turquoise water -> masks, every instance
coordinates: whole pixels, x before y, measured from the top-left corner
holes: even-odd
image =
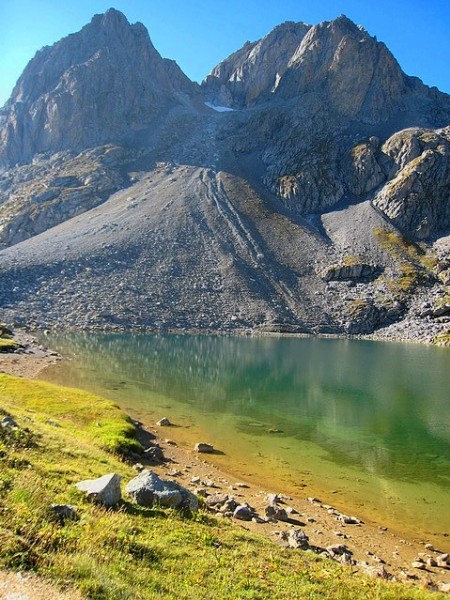
[[[337,507],[400,530],[442,541],[450,529],[450,350],[437,348],[356,340],[123,334],[72,334],[50,337],[47,344],[74,358],[44,373],[45,379],[90,390],[113,399],[132,414],[150,422],[165,415],[182,427],[187,441],[200,436],[222,450],[221,464],[237,475],[252,477],[274,490],[303,495],[322,495]]]

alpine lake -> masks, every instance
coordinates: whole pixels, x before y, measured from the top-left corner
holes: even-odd
[[[132,416],[151,426],[164,415],[175,425],[178,442],[190,449],[198,440],[212,443],[221,453],[211,459],[238,480],[250,479],[268,490],[302,497],[317,496],[348,514],[391,528],[402,534],[433,541],[444,548],[449,547],[450,519],[450,350],[419,345],[342,339],[277,337],[233,337],[210,335],[70,333],[48,336],[45,343],[69,358],[45,370],[41,378],[67,386],[83,388],[113,400]],[[163,437],[171,437],[171,429],[164,429]]]

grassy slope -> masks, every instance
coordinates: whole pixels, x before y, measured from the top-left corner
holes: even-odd
[[[120,459],[119,453],[125,449],[136,449],[132,426],[125,415],[112,403],[81,391],[0,375],[0,408],[12,415],[22,428],[14,435],[3,432],[0,436],[0,567],[32,569],[53,579],[60,584],[74,584],[90,599],[204,598],[309,598],[349,599],[360,598],[438,598],[428,592],[365,578],[309,552],[283,550],[267,540],[251,535],[239,528],[200,513],[196,516],[182,515],[169,509],[144,509],[124,502],[120,508],[108,511],[87,503],[74,488],[74,482],[114,471],[122,475],[126,481],[135,475],[135,471]],[[81,518],[78,522],[60,524],[50,515],[49,506],[55,502],[76,504]]]

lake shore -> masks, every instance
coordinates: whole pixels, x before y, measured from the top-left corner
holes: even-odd
[[[433,566],[433,562],[440,553],[447,552],[449,548],[430,549],[427,545],[429,540],[403,536],[401,531],[394,531],[385,527],[383,523],[362,522],[359,515],[343,515],[333,504],[333,498],[308,499],[298,495],[287,495],[283,489],[265,489],[253,478],[243,480],[234,472],[230,472],[226,463],[227,457],[219,454],[206,455],[194,452],[192,434],[181,422],[177,427],[157,427],[148,422],[143,425],[154,434],[164,453],[166,460],[160,465],[154,467],[155,472],[165,477],[174,479],[194,491],[200,488],[200,492],[208,495],[223,493],[234,496],[238,502],[248,503],[259,517],[258,522],[245,522],[235,521],[237,525],[264,535],[277,542],[281,531],[301,526],[314,546],[325,548],[335,545],[345,545],[351,552],[357,567],[375,577],[392,577],[397,580],[432,589],[444,589],[450,582],[450,570]],[[33,379],[46,368],[62,358],[58,354],[38,344],[37,340],[28,334],[21,332],[16,338],[24,347],[24,352],[10,355],[0,355],[0,371]],[[287,510],[291,522],[265,520],[266,497],[270,493],[278,494],[281,506]],[[344,523],[343,516],[355,517],[355,523]],[[411,566],[423,560],[423,567]],[[342,497],[340,503],[342,511]]]

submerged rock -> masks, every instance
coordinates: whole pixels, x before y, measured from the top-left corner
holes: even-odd
[[[213,453],[214,449],[213,445],[207,443],[201,442],[196,444],[195,445],[194,449],[196,452],[203,453]]]

